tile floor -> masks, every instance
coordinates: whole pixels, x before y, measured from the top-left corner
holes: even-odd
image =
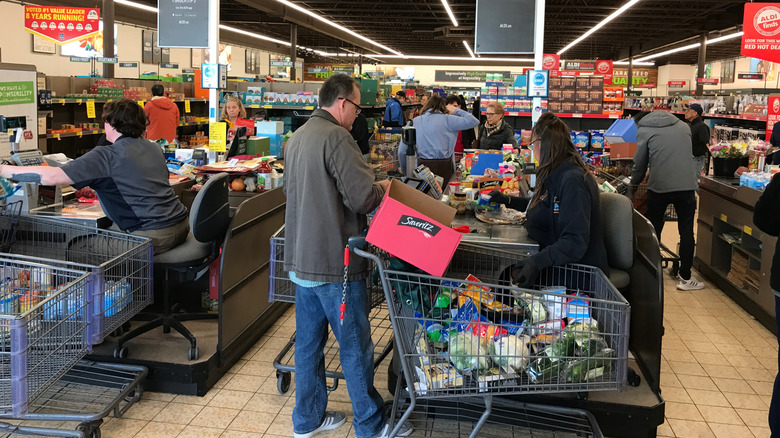
[[[768,438],[769,433],[766,420],[773,380],[777,370],[777,339],[711,283],[702,291],[686,292],[676,291],[674,280],[665,273],[665,319],[666,335],[664,339],[661,384],[666,402],[666,422],[657,430],[660,437]],[[142,401],[130,409],[123,418],[109,418],[102,427],[103,438],[189,438],[288,437],[292,435],[291,413],[294,405],[294,382],[286,395],[278,395],[272,362],[294,329],[294,316],[291,309],[203,398],[156,393],[146,393]],[[352,411],[343,383],[331,396],[330,408]],[[386,365],[379,366],[376,383],[385,398],[391,397],[386,388]],[[669,248],[676,247],[676,226],[668,223],[663,238]],[[354,437],[348,419],[347,425],[322,437]]]

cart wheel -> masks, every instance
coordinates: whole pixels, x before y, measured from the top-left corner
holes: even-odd
[[[627,371],[627,384],[633,387],[637,387],[640,385],[641,381],[641,376],[636,373],[633,369],[629,367]]]
[[[188,354],[188,360],[193,361],[198,359],[199,357],[199,351],[198,347],[194,347],[189,349]]]
[[[291,382],[291,374],[288,372],[285,373],[277,371],[277,389],[280,394],[284,394],[288,392]]]
[[[114,358],[126,359],[128,356],[128,348],[125,346],[121,346],[123,347],[119,347],[115,348],[114,353]]]
[[[101,436],[100,424],[102,423],[102,420],[96,422],[86,423],[79,424],[76,429],[79,432],[83,432],[87,438],[100,438]]]
[[[122,335],[123,333],[122,327],[119,327],[110,333],[110,336],[113,337],[118,337]]]

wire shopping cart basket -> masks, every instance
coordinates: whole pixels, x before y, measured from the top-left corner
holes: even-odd
[[[91,345],[96,345],[102,342],[106,336],[121,329],[130,319],[153,301],[152,244],[149,239],[128,234],[108,231],[67,222],[21,215],[16,229],[14,242],[8,251],[9,257],[21,260],[39,261],[48,265],[90,272],[91,292],[90,324],[89,328]]]
[[[392,328],[384,301],[386,297],[380,283],[375,283],[369,278],[367,282],[367,289],[371,297],[370,301],[369,322],[371,329],[371,335],[374,346],[374,368],[376,369],[392,349]],[[295,284],[288,278],[288,272],[284,270],[284,227],[281,227],[272,237],[270,241],[271,247],[269,265],[269,302],[275,302],[295,303]],[[292,378],[291,373],[295,371],[294,358],[294,350],[296,333],[293,333],[288,343],[284,346],[275,359],[273,364],[276,370],[277,384],[277,389],[282,395],[288,391]],[[344,379],[339,358],[339,348],[337,340],[330,330],[324,350],[326,377],[333,380],[333,384],[327,388],[330,391],[336,390],[340,380]]]
[[[17,228],[23,203],[22,201],[7,203],[4,200],[1,206],[0,204],[0,252],[7,252],[14,242],[16,228]]]
[[[427,426],[416,422],[413,416],[419,402],[476,397],[483,403],[470,435],[476,437],[489,418],[496,418],[492,396],[497,395],[624,390],[627,382],[630,306],[599,269],[578,264],[544,269],[533,288],[521,289],[510,285],[513,266],[519,260],[516,253],[461,243],[444,277],[439,277],[385,269],[383,259],[355,247],[354,253],[373,260],[379,267],[404,379],[399,379],[394,404],[401,405],[401,381],[405,380],[409,399],[391,436],[397,433],[404,421],[411,419],[417,431]]]
[[[141,398],[143,391],[141,384],[148,372],[145,367],[128,365],[103,363],[81,360],[28,406],[28,412],[23,416],[21,421],[11,421],[9,416],[0,416],[4,421],[0,421],[0,438],[4,438],[17,435],[32,436],[52,436],[82,438],[97,438],[101,436],[100,427],[104,418],[110,414],[119,418],[136,402]],[[77,423],[68,430],[69,423]]]
[[[89,273],[81,272],[29,262],[0,259],[0,415],[8,415],[18,418],[27,413],[29,404],[44,392],[89,351],[88,330]]]

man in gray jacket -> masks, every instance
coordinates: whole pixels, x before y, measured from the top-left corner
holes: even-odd
[[[648,183],[646,216],[653,226],[660,242],[664,221],[664,214],[669,204],[673,205],[678,217],[678,229],[680,236],[680,266],[677,285],[677,290],[696,290],[704,288],[704,284],[692,276],[691,269],[693,260],[695,243],[693,225],[697,202],[695,192],[698,188],[691,149],[691,131],[687,124],[670,113],[663,111],[641,112],[633,118],[637,126],[637,151],[634,157],[634,166],[631,179],[631,186],[635,187],[644,180],[648,167],[650,168]]]
[[[373,349],[368,318],[369,299],[366,287],[368,265],[365,259],[352,256],[346,273],[344,269],[344,250],[349,237],[360,235],[367,224],[366,215],[379,205],[388,186],[388,181],[374,182],[373,172],[363,160],[359,147],[349,132],[360,108],[356,102],[360,102],[359,85],[347,75],[337,74],[325,81],[320,90],[319,101],[321,108],[314,111],[310,119],[290,137],[285,150],[285,193],[287,197],[285,221],[285,267],[296,286],[296,326],[295,361],[296,404],[292,415],[295,438],[305,438],[341,426],[346,420],[346,413],[328,411],[323,348],[328,336],[328,324],[339,344],[341,363],[353,409],[355,436],[361,438],[387,435],[387,425],[383,417],[383,400],[374,386]],[[405,436],[412,432],[404,429]]]

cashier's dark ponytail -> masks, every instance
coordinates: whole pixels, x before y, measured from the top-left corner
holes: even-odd
[[[539,141],[538,151],[539,155],[538,160],[540,165],[536,173],[536,183],[533,196],[529,208],[536,206],[541,200],[546,191],[545,182],[548,176],[559,166],[566,161],[583,168],[583,173],[587,175],[587,168],[571,140],[569,127],[559,117],[549,112],[542,115],[533,129],[532,134],[532,141]]]

